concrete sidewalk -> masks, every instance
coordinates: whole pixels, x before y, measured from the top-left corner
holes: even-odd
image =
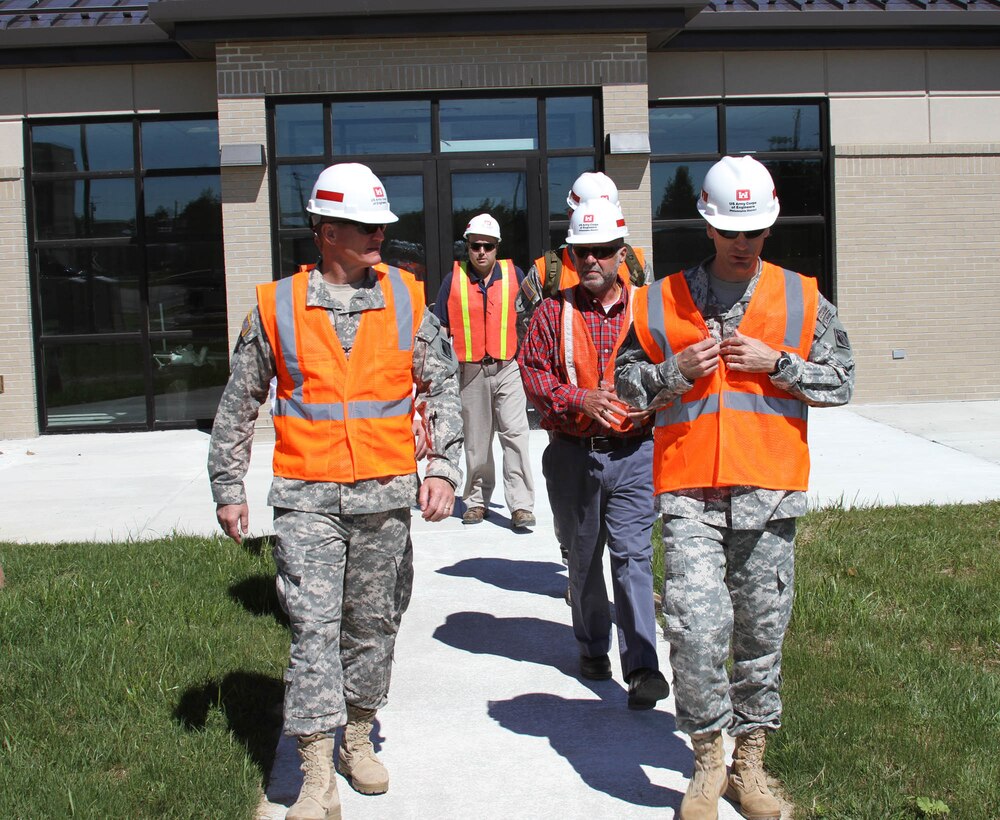
[[[390,705],[379,713],[380,754],[391,771],[391,791],[380,797],[361,797],[341,781],[345,818],[618,818],[671,817],[679,805],[692,765],[685,738],[675,732],[672,698],[648,713],[629,713],[617,660],[614,681],[595,683],[577,678],[577,652],[563,595],[565,580],[544,495],[540,462],[546,434],[532,432],[531,448],[539,494],[533,534],[512,533],[506,511],[495,506],[485,523],[467,528],[457,516],[435,525],[414,517],[415,591],[398,640]],[[205,471],[208,436],[187,431],[114,435],[56,436],[0,442],[0,541],[58,541],[156,538],[174,531],[210,534],[217,531]],[[811,501],[814,506],[971,502],[1000,497],[1000,401],[954,404],[841,408],[813,412],[810,429],[813,463]],[[264,816],[280,818],[298,790],[299,776],[293,745],[285,740],[279,747]],[[270,473],[270,443],[259,441],[248,480],[252,536],[270,532],[270,512],[264,505]],[[728,820],[739,815],[726,804],[719,816]],[[667,647],[660,643],[660,662],[666,667]]]

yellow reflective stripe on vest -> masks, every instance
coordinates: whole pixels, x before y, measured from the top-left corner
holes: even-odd
[[[459,263],[460,287],[460,300],[462,315],[462,322],[465,344],[464,343],[465,354],[464,361],[468,362],[472,362],[472,342],[471,319],[469,309],[468,293],[470,285],[470,278],[467,273],[465,262]]]
[[[510,298],[509,283],[510,277],[514,275],[513,264],[510,260],[504,260],[500,262],[501,274],[501,287],[502,291],[501,300],[500,350],[500,359],[505,360],[512,358],[512,352],[509,356],[507,347],[508,335],[507,331],[510,312]]]

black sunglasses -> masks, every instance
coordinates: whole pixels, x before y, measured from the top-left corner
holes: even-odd
[[[360,232],[369,235],[373,235],[380,230],[386,230],[386,224],[377,224],[363,223],[346,220],[332,220],[332,219],[320,224],[339,224],[355,226]]]
[[[491,252],[497,248],[497,243],[477,242],[471,242],[467,244],[472,251],[482,251]]]
[[[596,259],[601,260],[608,259],[615,255],[623,246],[605,245],[591,246],[571,245],[573,252],[579,259],[584,259],[591,255]]]
[[[739,231],[725,230],[714,228],[715,232],[725,239],[730,240],[734,239],[741,233],[748,239],[753,239],[762,235],[767,229],[765,228],[749,231]]]

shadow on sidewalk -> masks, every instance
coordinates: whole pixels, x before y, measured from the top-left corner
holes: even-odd
[[[529,693],[504,701],[489,701],[488,714],[504,728],[517,734],[547,738],[552,749],[567,761],[586,784],[594,789],[635,805],[678,808],[683,795],[680,791],[653,784],[642,767],[673,770],[691,776],[691,750],[675,734],[674,716],[664,711],[629,712],[625,689],[616,681],[591,681],[580,679],[599,699],[569,699],[546,693]],[[530,617],[498,618],[484,612],[453,612],[434,633],[434,638],[452,647],[475,654],[485,654],[554,667],[570,677],[578,677],[578,658],[575,639],[570,626]]]
[[[462,560],[450,566],[437,569],[440,574],[456,577],[474,578],[504,590],[537,594],[555,598],[563,598],[567,581],[564,568],[561,563],[551,562],[517,560],[498,558],[479,557]]]

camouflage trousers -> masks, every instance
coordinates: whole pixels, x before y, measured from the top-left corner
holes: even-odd
[[[782,642],[790,619],[793,595],[795,518],[771,520],[763,531],[747,531],[713,526],[692,519],[665,515],[663,519],[664,561],[664,633],[671,646],[670,660],[674,676],[678,729],[692,735],[724,729],[737,736],[759,727],[775,729],[780,725],[781,703],[780,695]],[[726,663],[731,651],[733,660],[730,675],[726,671]]]
[[[276,537],[274,552],[279,599],[290,620],[291,642],[289,666],[285,674],[284,733],[297,736],[331,732],[346,722],[346,704],[366,709],[378,709],[386,703],[396,634],[410,597],[413,576],[409,508],[367,514],[335,515],[275,508],[274,524]]]

